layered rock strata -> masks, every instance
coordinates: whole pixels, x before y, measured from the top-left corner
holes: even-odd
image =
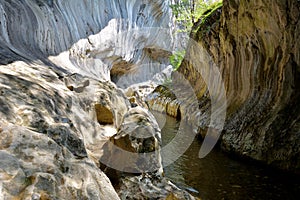
[[[32,0],[20,1],[0,1],[0,150],[0,199],[120,199],[107,176],[99,168],[106,162],[102,147],[108,142],[112,141],[122,147],[127,142],[136,147],[134,151],[147,152],[159,149],[159,129],[149,129],[150,139],[139,142],[135,139],[127,141],[122,140],[127,124],[126,119],[134,118],[131,106],[123,91],[110,81],[110,77],[118,79],[130,72],[129,76],[116,83],[125,87],[134,82],[144,81],[165,67],[165,58],[172,41],[169,28],[170,16],[168,2],[160,0],[156,1],[116,1],[100,0],[96,1],[66,0]],[[160,154],[156,153],[153,159],[156,161],[155,170],[161,173]],[[156,123],[150,114],[144,113],[143,118],[149,124]],[[123,194],[122,199],[133,195],[128,191],[127,196]],[[165,198],[169,195],[165,193],[159,198]],[[137,122],[132,119],[131,128]],[[143,198],[151,198],[148,193]],[[133,132],[127,132],[124,137],[129,135]],[[178,193],[183,192],[177,188]]]
[[[111,76],[117,79],[129,71],[135,71],[140,70],[139,75],[132,75],[121,83],[128,86],[133,80],[134,82],[145,80],[165,67],[164,62],[165,61],[164,52],[167,54],[170,49],[172,38],[170,34],[170,13],[167,1],[158,0],[153,2],[129,1],[113,2],[105,0],[91,1],[70,0],[64,1],[52,0],[48,1],[44,0],[29,0],[24,2],[18,1],[5,1],[1,2],[0,11],[1,16],[0,33],[1,56],[0,63],[5,64],[11,63],[17,60],[27,61],[40,59],[60,71],[66,71],[66,66],[77,72],[99,79],[102,75],[107,81]],[[60,59],[55,59],[61,61],[52,63],[47,60],[48,56],[56,56],[62,54]],[[65,55],[61,53],[68,51]]]
[[[182,112],[198,125],[198,129],[210,126],[211,112],[211,103],[212,92],[218,90],[217,85],[221,80],[226,91],[227,115],[221,138],[221,144],[224,150],[261,161],[280,168],[299,172],[300,164],[300,156],[299,118],[300,108],[298,104],[299,100],[300,44],[299,40],[300,30],[299,10],[300,6],[299,1],[294,0],[256,1],[237,0],[223,2],[222,12],[218,10],[194,27],[194,32],[184,61],[178,71],[193,87],[198,100],[197,104],[192,105],[192,100],[188,97],[181,101]],[[214,73],[215,65],[221,75],[222,80],[212,76],[211,82],[207,82],[200,72],[204,69],[209,75]],[[219,102],[220,110],[225,103]],[[199,51],[202,47],[206,52]],[[182,108],[184,104],[188,108]],[[219,103],[215,100],[214,104]]]

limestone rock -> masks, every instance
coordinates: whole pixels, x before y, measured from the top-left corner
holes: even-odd
[[[160,174],[162,173],[162,168],[160,151],[161,138],[160,134],[160,130],[156,122],[154,116],[150,112],[145,109],[141,107],[137,106],[138,107],[131,108],[124,116],[123,122],[119,129],[118,133],[111,138],[109,142],[107,142],[103,149],[104,149],[104,153],[102,158],[100,159],[103,164],[110,168],[116,169],[121,172],[135,173],[139,173],[152,172]]]
[[[163,177],[155,177],[146,174],[138,176],[132,177],[127,177],[121,178],[122,185],[118,193],[121,199],[134,199],[138,200],[147,199],[151,196],[151,198],[155,199],[164,200],[197,200],[197,199],[185,191],[180,189],[172,183],[167,179]]]
[[[100,1],[80,1],[68,0],[64,1],[54,0],[49,1],[43,0],[29,0],[25,2],[20,2],[14,1],[1,2],[0,11],[1,20],[0,29],[1,40],[0,63],[5,64],[11,63],[17,60],[42,60],[57,69],[58,73],[69,71],[99,79],[110,80],[110,75],[116,80],[124,76],[119,84],[126,87],[133,83],[145,81],[166,67],[165,63],[168,62],[168,56],[172,50],[172,38],[170,28],[171,15],[168,2],[163,0],[142,2],[137,0],[112,2],[110,0]],[[50,55],[52,63],[47,59]],[[130,71],[131,75],[127,75]]]
[[[191,64],[191,60],[199,59],[203,54],[196,52],[194,47],[190,45],[186,58],[179,70],[194,88],[199,101],[198,108],[189,106],[191,112],[183,111],[194,117],[202,128],[208,126],[210,117],[209,91],[206,84],[197,69],[206,70],[212,73],[212,63],[216,64],[222,76],[226,90],[227,104],[227,117],[221,141],[224,150],[259,160],[286,170],[299,171],[300,167],[300,154],[299,119],[300,107],[298,106],[299,98],[300,45],[299,40],[300,29],[299,12],[299,1],[294,0],[256,1],[237,0],[235,1],[224,1],[222,11],[218,10],[214,13],[199,27],[194,27],[195,33],[192,37],[199,46],[203,47],[210,56],[207,60],[202,59],[202,64],[198,66]],[[183,105],[190,105],[190,100],[186,99]],[[211,86],[219,81],[215,79]]]
[[[100,199],[104,198],[119,199],[105,174],[99,170],[97,166],[87,158],[78,160],[67,148],[59,145],[53,140],[46,135],[31,131],[25,128],[1,121],[1,134],[0,143],[6,145],[1,145],[0,156],[1,160],[0,167],[0,173],[1,181],[0,183],[1,199],[65,199],[66,197],[74,199]]]
[[[153,153],[151,169],[161,170],[160,154],[156,151],[159,147],[159,133],[153,117],[140,107],[138,113],[133,112],[129,102],[123,91],[110,81],[111,76],[119,86],[126,87],[131,84],[148,80],[167,66],[169,52],[172,47],[172,37],[170,27],[170,10],[167,0],[147,1],[75,0],[31,0],[21,1],[0,1],[0,145],[0,199],[120,199],[107,176],[99,169],[105,143],[118,132],[126,135],[134,152]],[[134,134],[143,130],[151,137],[138,140]],[[135,128],[140,120],[145,125],[140,128]]]
[[[124,95],[118,93],[116,88],[108,83],[103,83],[90,79],[90,84],[79,93],[68,89],[64,83],[47,67],[43,65],[28,65],[22,61],[9,65],[1,65],[0,84],[1,95],[0,118],[0,132],[1,155],[0,174],[1,198],[6,199],[20,198],[41,199],[46,198],[50,199],[70,197],[80,199],[84,198],[93,199],[106,198],[119,199],[106,175],[98,167],[98,162],[94,162],[92,157],[98,155],[98,151],[93,151],[93,145],[101,146],[105,137],[107,129],[103,129],[97,122],[94,106],[98,95],[92,92],[106,88],[107,94],[115,95],[112,99],[117,101],[120,108],[116,113],[126,112],[129,104]]]
[[[179,119],[181,118],[180,103],[176,97],[176,95],[167,86],[159,85],[152,93],[148,95],[146,100],[149,107],[152,110],[160,112],[165,113],[175,118]]]
[[[97,121],[101,124],[105,124],[103,125],[109,124],[113,124],[114,120],[113,122],[113,116],[112,111],[108,110],[110,109],[100,104],[95,104],[95,108],[97,116]]]

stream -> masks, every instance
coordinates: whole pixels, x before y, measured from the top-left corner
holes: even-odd
[[[299,199],[300,195],[300,177],[267,167],[256,162],[236,159],[231,157],[227,154],[223,153],[219,148],[215,147],[213,151],[208,154],[204,159],[198,159],[198,153],[201,146],[201,142],[195,139],[187,151],[176,161],[170,165],[164,168],[165,176],[172,180],[179,187],[187,190],[192,194],[204,200],[239,199],[278,199],[282,200],[293,199]],[[180,123],[173,118],[159,113],[153,112],[162,130],[162,138],[163,146],[170,142],[177,133],[179,128]]]

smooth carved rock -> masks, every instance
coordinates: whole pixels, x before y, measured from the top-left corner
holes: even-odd
[[[144,113],[141,115],[149,121],[140,131],[148,131],[150,138],[139,141],[135,138],[130,136],[131,132],[126,132],[126,125],[122,124],[125,113],[129,113],[130,104],[123,91],[110,81],[110,71],[113,67],[112,76],[117,75],[120,85],[126,87],[131,84],[149,79],[167,66],[167,56],[172,46],[172,38],[170,28],[170,10],[167,0],[147,1],[75,0],[35,0],[19,1],[0,1],[0,149],[0,199],[120,199],[107,176],[99,169],[100,159],[103,155],[103,146],[119,129],[128,135],[130,144],[135,152],[151,152],[159,146],[159,132],[154,125],[155,119]],[[151,163],[156,170],[161,168],[160,154],[156,153]],[[128,68],[132,74],[114,74],[117,66],[122,72]],[[99,111],[106,113],[105,119],[99,117]],[[138,125],[133,119],[130,128]],[[132,119],[131,115],[126,115],[127,119]],[[130,113],[139,119],[135,113]],[[108,125],[101,125],[105,121]]]
[[[192,85],[199,100],[199,108],[188,106],[184,112],[189,114],[202,128],[208,126],[210,117],[209,93],[206,85],[200,74],[198,69],[208,70],[212,63],[216,63],[222,76],[226,90],[227,102],[227,117],[221,141],[223,149],[244,156],[250,157],[284,169],[299,171],[300,167],[300,156],[299,118],[300,108],[297,104],[300,96],[299,88],[300,66],[300,44],[299,40],[300,30],[299,12],[300,2],[295,0],[280,0],[254,1],[238,0],[236,1],[224,1],[222,11],[218,10],[211,15],[202,26],[193,28],[196,32],[192,37],[198,44],[206,49],[210,56],[210,60],[203,61],[201,66],[192,66],[188,60],[199,59],[201,55],[192,46],[188,51],[186,58],[179,70]],[[189,98],[182,105],[190,105]]]
[[[1,20],[0,29],[1,40],[0,63],[7,64],[19,60],[27,61],[36,60],[42,60],[53,68],[60,74],[64,72],[77,73],[98,79],[110,80],[110,70],[112,69],[112,76],[117,76],[117,80],[125,74],[114,73],[118,71],[131,72],[131,75],[123,78],[119,85],[126,87],[133,83],[145,81],[166,67],[168,60],[167,54],[172,51],[172,38],[170,30],[171,13],[167,1],[162,0],[141,2],[137,0],[131,1],[120,1],[112,3],[108,0],[88,1],[71,0],[61,1],[30,0],[25,2],[13,1],[1,2],[0,11]]]
[[[152,93],[148,95],[146,100],[149,107],[152,110],[168,114],[168,115],[178,119],[181,119],[180,103],[178,99],[176,99],[176,95],[174,94],[170,88],[172,88],[173,87],[168,88],[167,86],[159,85]]]

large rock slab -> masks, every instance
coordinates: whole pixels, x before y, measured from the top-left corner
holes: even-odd
[[[126,112],[129,104],[124,95],[117,90],[113,84],[103,83],[77,75],[67,76],[61,79],[45,65],[29,65],[23,62],[18,62],[10,65],[1,66],[0,83],[1,98],[0,115],[0,126],[1,162],[0,166],[1,194],[3,199],[45,199],[64,199],[68,197],[76,199],[119,199],[107,176],[99,168],[99,163],[94,161],[98,154],[97,148],[94,152],[94,146],[99,146],[108,139],[109,131],[115,132],[120,116]],[[96,106],[103,93],[108,96],[110,105],[116,103],[120,109],[115,109],[113,121],[115,122],[109,130],[102,126],[97,122]],[[79,92],[75,90],[88,80],[89,82]],[[74,83],[72,92],[66,83]]]
[[[1,199],[65,199],[66,197],[74,199],[104,199],[106,198],[115,199],[119,198],[106,175],[88,158],[78,159],[65,147],[59,145],[53,140],[46,135],[31,131],[25,128],[7,123],[1,122],[1,144],[0,156],[1,160],[0,169],[0,178],[1,176],[0,191]]]
[[[205,69],[208,74],[213,74],[213,69],[216,65],[222,77],[223,85],[226,91],[227,107],[227,115],[224,129],[221,140],[223,149],[243,156],[250,157],[281,168],[299,172],[300,166],[300,156],[299,117],[300,109],[298,105],[299,99],[300,44],[298,39],[300,34],[299,9],[299,1],[294,0],[256,1],[236,0],[234,1],[224,1],[222,9],[215,12],[199,25],[194,27],[195,32],[192,36],[194,44],[190,44],[186,58],[178,72],[188,80],[194,88],[199,102],[196,106],[188,106],[184,113],[189,113],[202,128],[209,126],[211,113],[210,101],[212,89],[216,91],[218,84],[221,80],[213,76],[210,83],[204,81],[200,71]],[[198,51],[197,45],[204,48],[208,57]],[[187,98],[183,104],[190,105],[191,101]]]

